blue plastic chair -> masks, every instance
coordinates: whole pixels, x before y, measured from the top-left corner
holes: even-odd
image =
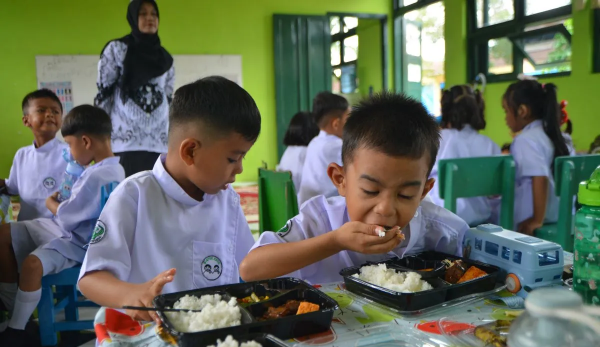
[[[99,307],[95,303],[86,300],[82,301],[78,300],[81,294],[77,289],[77,282],[81,268],[82,267],[78,266],[64,270],[57,274],[47,275],[42,278],[42,292],[41,299],[37,307],[39,320],[40,336],[42,346],[53,346],[57,345],[58,341],[57,333],[61,331],[76,331],[94,329],[93,320],[88,320],[80,321],[78,309],[81,307]],[[110,195],[119,182],[112,182],[102,187],[101,192],[101,209],[103,208]],[[56,322],[56,314],[62,310],[65,310],[65,321],[61,322]]]

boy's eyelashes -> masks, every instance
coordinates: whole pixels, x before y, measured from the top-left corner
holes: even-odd
[[[233,164],[234,163],[235,163],[241,160],[245,159],[245,155],[241,155],[239,159],[236,159],[228,158],[228,162]]]
[[[361,190],[367,195],[371,196],[375,196],[380,193],[378,192],[380,191],[371,191],[363,189]],[[413,198],[415,196],[411,196],[400,194],[398,194],[398,196],[399,198],[409,200]]]

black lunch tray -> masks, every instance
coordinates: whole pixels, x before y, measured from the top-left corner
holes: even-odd
[[[438,252],[429,251],[414,255],[410,255],[403,258],[397,258],[375,263],[369,262],[362,265],[343,269],[340,274],[344,279],[347,290],[399,311],[416,311],[469,295],[494,290],[500,268],[495,266],[476,261]],[[415,293],[402,293],[377,286],[354,277],[353,275],[359,273],[362,266],[384,264],[389,268],[404,272],[416,272],[422,275],[422,279],[432,285],[434,289]],[[444,271],[440,267],[441,261],[446,259],[453,260],[460,259],[468,266],[475,266],[487,273],[487,275],[476,279],[458,284],[450,284],[444,280]],[[425,269],[434,269],[430,271],[420,271]]]
[[[160,295],[153,300],[154,307],[161,308],[172,307],[177,300],[186,295],[193,295],[198,297],[209,294],[221,294],[224,301],[233,296],[239,299],[249,296],[253,292],[258,296],[269,295],[270,299],[262,302],[250,304],[239,304],[242,315],[242,325],[207,331],[188,333],[176,331],[162,310],[157,312],[167,330],[178,340],[179,346],[186,347],[206,346],[215,343],[217,339],[224,340],[229,334],[234,337],[252,334],[270,334],[280,339],[284,340],[322,332],[330,328],[334,312],[338,307],[337,302],[325,294],[301,280],[293,278],[281,278],[269,280],[227,285]],[[289,316],[273,320],[261,321],[256,320],[272,306],[279,306],[284,304],[289,300],[297,300],[310,302],[321,306],[319,311],[298,315]]]

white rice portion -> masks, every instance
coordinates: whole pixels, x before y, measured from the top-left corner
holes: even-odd
[[[217,341],[217,345],[211,345],[207,347],[262,347],[262,345],[254,341],[252,341],[244,342],[240,344],[235,340],[233,338],[230,334],[224,341],[218,340]]]
[[[194,332],[210,330],[241,325],[241,312],[235,297],[232,297],[229,302],[223,301],[218,293],[214,295],[204,295],[199,298],[195,296],[187,295],[181,298],[175,303],[173,308],[181,309],[202,310],[201,312],[166,312],[165,314],[173,325],[176,330],[182,332]]]
[[[415,272],[397,272],[393,269],[387,269],[386,264],[379,264],[360,267],[360,274],[355,274],[352,276],[384,288],[399,292],[408,293],[423,291],[433,289],[432,285],[421,279],[421,275]]]

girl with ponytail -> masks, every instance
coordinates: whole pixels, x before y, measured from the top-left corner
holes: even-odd
[[[516,164],[516,169],[514,218],[516,230],[529,235],[533,235],[534,231],[545,223],[556,222],[558,214],[558,198],[554,193],[553,163],[556,157],[569,155],[569,151],[560,128],[558,115],[560,111],[557,96],[556,86],[550,83],[543,85],[535,80],[521,80],[510,85],[504,94],[502,103],[506,114],[506,122],[511,131],[521,133],[515,137],[510,149]]]

